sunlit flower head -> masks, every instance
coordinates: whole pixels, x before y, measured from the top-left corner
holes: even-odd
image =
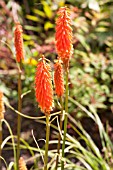
[[[61,58],[64,64],[67,64],[69,61],[70,57],[71,57],[73,52],[72,37],[72,32],[71,23],[70,12],[68,8],[66,7],[61,7],[58,12],[58,17],[56,21],[56,33],[55,37],[56,43],[56,49],[58,54]]]
[[[22,31],[23,33],[22,27],[19,22],[17,23],[16,23],[14,35],[16,35],[14,37],[14,41],[16,53],[16,57],[18,63],[19,62],[23,59],[24,59],[24,49],[23,42]]]
[[[20,157],[19,162],[19,170],[27,170],[25,162],[23,158],[24,157]]]
[[[50,68],[49,64],[47,64],[44,56],[42,56],[42,59],[38,62],[37,67],[37,69],[35,77],[35,89],[36,99],[42,112],[44,112],[46,114],[50,114],[51,109],[52,111],[53,101],[53,93],[51,73],[49,72],[51,72],[51,68]]]
[[[3,94],[0,90],[0,120],[4,118],[4,114],[5,110],[3,99]]]
[[[54,77],[55,91],[58,97],[61,97],[64,93],[64,83],[63,68],[61,62],[61,60],[57,60],[54,66],[55,72],[54,73]]]

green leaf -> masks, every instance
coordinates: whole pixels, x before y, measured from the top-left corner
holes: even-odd
[[[31,36],[26,34],[23,34],[24,41],[25,40],[31,40]]]
[[[36,16],[30,15],[26,15],[26,18],[30,20],[38,22],[37,21],[39,22],[40,21]]]
[[[45,17],[46,16],[45,13],[37,9],[35,9],[31,10],[36,14],[37,14],[42,17]]]
[[[29,25],[25,25],[25,29],[28,30],[36,31],[39,32],[40,31],[40,27],[31,26]]]
[[[109,75],[107,73],[103,72],[101,74],[101,78],[102,80],[106,80],[109,79]]]
[[[76,35],[77,38],[83,46],[87,51],[90,51],[90,47],[86,42],[85,37],[81,36],[83,35],[77,34]]]
[[[44,24],[44,28],[47,32],[47,30],[54,27],[54,25],[48,21]]]
[[[104,27],[98,27],[97,29],[96,27],[96,32],[104,32],[108,31],[108,28]]]
[[[47,2],[43,1],[42,2],[44,11],[47,17],[50,18],[52,17],[52,11],[50,7]]]
[[[109,28],[110,24],[110,23],[106,21],[101,21],[101,23],[100,21],[98,25],[101,26],[105,27],[104,26],[106,27],[107,25]]]

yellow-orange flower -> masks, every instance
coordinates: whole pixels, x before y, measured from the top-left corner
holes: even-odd
[[[63,74],[63,70],[61,62],[61,60],[59,60],[55,63],[54,67],[55,71],[54,73],[54,77],[55,91],[58,97],[62,96],[64,93],[64,81]]]
[[[15,48],[16,52],[16,56],[17,62],[20,62],[23,58],[24,60],[24,49],[23,42],[22,31],[23,33],[22,27],[19,22],[15,24],[17,25],[16,26],[14,34],[15,35],[14,40]]]
[[[66,7],[61,7],[58,12],[58,16],[59,15],[56,21],[56,33],[55,37],[56,43],[56,49],[58,54],[61,58],[64,63],[64,64],[68,64],[66,63],[69,62],[70,56],[71,58],[73,52],[72,37],[72,32],[71,23],[70,12],[68,8]]]
[[[50,70],[51,72],[50,66],[46,63],[45,58],[43,55],[41,61],[39,61],[37,65],[37,69],[35,79],[35,87],[36,99],[39,104],[40,109],[41,107],[42,112],[44,112],[46,114],[50,114],[51,109],[52,111],[53,101],[53,91],[52,84],[51,75]]]
[[[3,94],[0,90],[0,120],[4,118],[4,113],[5,111],[3,99]]]
[[[20,157],[19,162],[19,170],[27,170],[25,162],[23,158],[24,157]]]

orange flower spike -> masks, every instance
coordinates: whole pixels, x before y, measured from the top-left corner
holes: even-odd
[[[19,162],[19,170],[27,170],[25,162],[23,158],[24,157],[20,157]]]
[[[55,91],[58,97],[61,97],[64,93],[64,83],[63,72],[63,68],[61,62],[61,60],[59,60],[55,63],[54,68],[55,68],[54,77]]]
[[[50,114],[51,109],[52,111],[53,101],[53,91],[52,84],[51,75],[50,70],[51,72],[50,66],[46,63],[45,58],[43,55],[41,61],[39,61],[37,65],[37,69],[35,79],[35,89],[36,99],[39,104],[39,107],[42,109],[40,110],[46,114]]]
[[[0,120],[4,118],[4,114],[5,110],[3,99],[3,94],[0,90]]]
[[[16,52],[16,56],[17,62],[20,62],[23,58],[24,60],[24,49],[23,42],[22,31],[23,33],[22,27],[18,21],[16,24],[16,26],[14,34],[15,35],[14,40],[15,48]]]
[[[69,9],[66,7],[61,7],[58,12],[58,16],[59,15],[56,21],[56,33],[55,37],[56,43],[56,49],[58,54],[61,58],[64,64],[68,64],[69,60],[72,55],[73,51],[72,38],[72,34],[71,21]]]

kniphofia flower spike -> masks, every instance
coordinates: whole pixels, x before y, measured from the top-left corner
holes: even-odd
[[[14,41],[16,53],[16,57],[18,63],[19,62],[23,59],[24,59],[24,49],[23,42],[22,31],[23,33],[22,27],[19,22],[17,22],[15,28],[14,36],[15,34]]]
[[[0,90],[0,120],[4,118],[4,114],[5,110],[3,99],[3,94]]]
[[[58,59],[55,64],[54,66],[55,72],[54,73],[54,77],[55,91],[58,97],[61,97],[64,93],[64,81],[63,72],[63,68],[61,62],[61,61],[62,60]]]
[[[56,33],[55,37],[56,43],[56,49],[59,56],[62,60],[65,65],[68,65],[69,60],[72,55],[73,51],[72,38],[72,32],[71,23],[70,12],[68,8],[66,7],[61,7],[58,12],[58,17],[56,21]]]
[[[27,170],[25,162],[23,158],[24,157],[20,157],[19,162],[19,170]]]
[[[50,114],[51,109],[52,111],[53,101],[53,91],[52,84],[51,75],[50,71],[51,73],[51,69],[49,65],[49,64],[46,63],[46,60],[44,56],[42,56],[42,59],[38,62],[37,67],[37,69],[35,79],[35,89],[36,99],[39,104],[39,108],[40,107],[42,112],[46,114]]]

